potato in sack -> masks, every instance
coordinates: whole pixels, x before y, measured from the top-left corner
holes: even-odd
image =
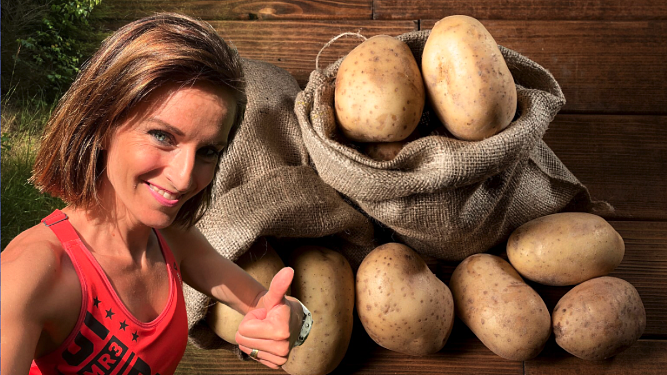
[[[338,73],[347,56],[324,68],[313,71],[305,88],[296,98],[295,111],[309,156],[319,176],[361,211],[372,218],[384,232],[391,232],[391,241],[403,243],[422,255],[444,260],[459,261],[472,254],[483,252],[505,242],[514,229],[530,220],[564,210],[585,211],[597,208],[588,191],[548,147],[542,138],[550,123],[565,102],[563,93],[553,76],[538,64],[514,51],[498,46],[516,84],[518,115],[502,132],[479,141],[465,141],[443,135],[433,135],[428,129],[440,129],[442,125],[429,106],[425,106],[418,129],[423,127],[425,135],[402,145],[400,152],[390,154],[390,160],[377,160],[337,138],[337,111],[335,98]],[[407,44],[418,64],[422,64],[422,51],[431,31],[426,30],[399,35],[395,38]],[[368,252],[349,252],[345,254],[352,264],[359,264]]]
[[[477,141],[493,136],[508,126],[514,117],[517,106],[517,96],[516,87],[511,73],[495,40],[481,22],[471,17],[460,15],[454,15],[442,19],[434,25],[424,47],[422,57],[422,70],[429,103],[440,120],[451,134],[462,140]]]
[[[396,142],[407,138],[416,128],[422,115],[425,99],[424,86],[419,68],[408,46],[398,39],[385,35],[379,35],[366,40],[350,52],[342,62],[338,71],[335,86],[335,94],[336,118],[342,133],[350,140],[361,142]]]

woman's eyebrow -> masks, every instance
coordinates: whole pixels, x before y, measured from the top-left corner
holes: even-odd
[[[154,122],[159,124],[166,128],[170,132],[178,136],[184,136],[184,134],[181,130],[167,122],[161,119],[154,117],[150,117],[145,120],[149,122]],[[211,145],[220,148],[224,147],[228,144],[228,140],[227,139],[217,142],[212,142]]]
[[[151,117],[146,120],[146,121],[158,123],[165,127],[169,131],[178,136],[184,136],[184,134],[181,130],[167,122],[161,119],[155,117]]]

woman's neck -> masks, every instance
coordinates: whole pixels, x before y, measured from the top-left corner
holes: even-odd
[[[72,224],[84,242],[91,252],[115,256],[130,256],[136,261],[143,259],[154,240],[152,228],[134,220],[124,212],[116,210],[96,209],[87,209],[68,207],[62,210],[68,215]]]

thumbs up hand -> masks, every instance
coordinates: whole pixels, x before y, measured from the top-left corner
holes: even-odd
[[[247,313],[238,328],[235,339],[239,345],[239,349],[270,368],[277,369],[286,362],[291,348],[299,334],[303,317],[303,310],[299,302],[287,299],[285,295],[293,279],[294,272],[292,268],[286,267],[279,271],[273,278],[268,291],[259,301],[257,308]],[[253,349],[259,350],[253,354]]]

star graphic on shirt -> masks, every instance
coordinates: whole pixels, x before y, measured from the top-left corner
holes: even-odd
[[[94,306],[99,308],[99,305],[101,301],[96,297],[98,296],[95,296],[94,299]]]
[[[113,312],[112,311],[111,307],[109,310],[106,310],[106,318],[112,319],[112,316],[116,314]]]
[[[132,332],[133,339],[132,337],[132,341],[138,341],[138,335],[136,330],[133,334]]]
[[[120,328],[118,329],[121,329],[125,331],[125,329],[128,325],[127,323],[126,325],[126,320],[122,321],[124,322],[120,322]]]

